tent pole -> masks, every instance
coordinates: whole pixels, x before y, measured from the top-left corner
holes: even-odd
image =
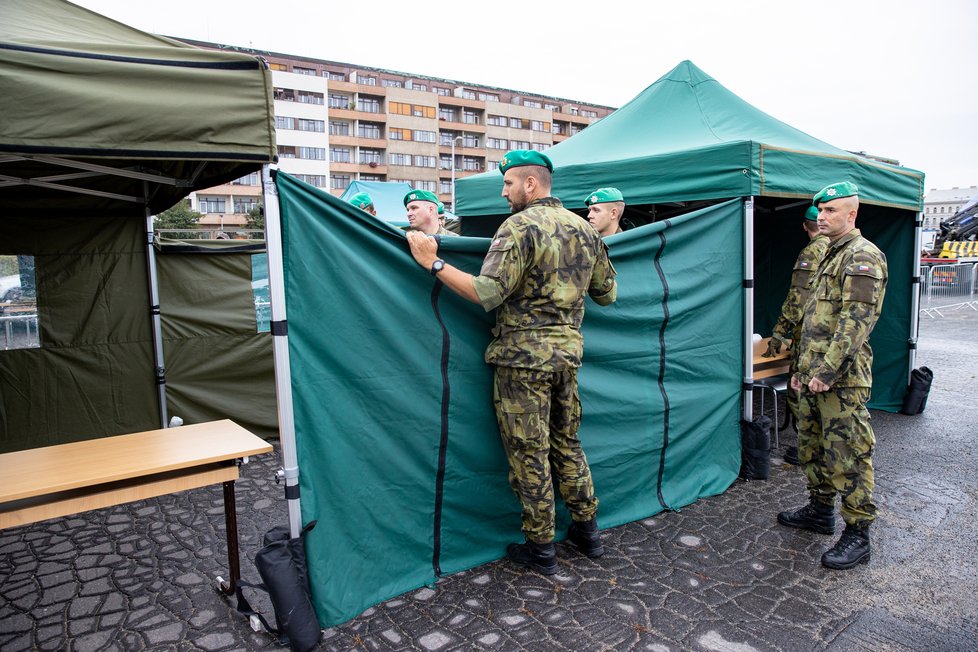
[[[754,321],[753,315],[754,307],[753,287],[754,283],[754,196],[749,196],[744,202],[744,318],[743,336],[744,356],[744,389],[743,412],[745,421],[752,421],[753,397],[753,343]]]
[[[284,479],[291,538],[298,537],[302,528],[299,493],[297,457],[292,396],[285,299],[283,245],[278,194],[272,174],[272,167],[266,164],[262,169],[264,224],[268,264],[273,350],[282,468],[278,473],[278,478]]]
[[[160,420],[161,428],[168,428],[168,423],[165,380],[165,370],[161,324],[161,316],[157,268],[155,256],[153,218],[150,208],[147,204],[145,208],[146,220],[146,256],[148,272],[150,307],[156,377],[160,412]],[[144,197],[149,197],[149,182],[143,181]]]
[[[914,246],[914,268],[912,285],[911,320],[908,344],[909,348],[909,366],[907,374],[907,383],[909,387],[912,372],[916,364],[916,355],[919,332],[919,309],[920,295],[922,287],[920,257],[922,246],[922,235],[923,213],[919,211],[916,216]]]

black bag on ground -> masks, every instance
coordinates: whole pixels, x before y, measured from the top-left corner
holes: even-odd
[[[322,631],[311,602],[304,542],[304,535],[316,525],[315,520],[304,527],[299,537],[291,539],[288,525],[274,527],[264,534],[263,546],[256,555],[255,564],[264,584],[258,585],[241,582],[237,591],[238,610],[247,615],[255,615],[270,632],[279,636],[279,643],[290,646],[292,652],[307,652],[318,645]],[[241,593],[241,586],[261,589],[268,592],[274,612],[277,627],[273,628],[261,615],[254,611]]]
[[[911,379],[900,412],[906,415],[915,415],[923,412],[925,408],[933,378],[933,373],[926,365],[911,371]]]
[[[751,422],[741,420],[742,438],[742,464],[739,477],[745,480],[768,480],[770,470],[770,438],[771,418],[764,415],[759,415]]]

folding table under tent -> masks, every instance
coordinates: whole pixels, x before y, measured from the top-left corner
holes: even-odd
[[[62,0],[0,0],[0,253],[35,256],[41,348],[5,351],[0,356],[0,449],[7,451],[156,428],[167,425],[165,376],[151,216],[166,209],[191,192],[241,178],[276,159],[270,72],[262,60],[242,54],[203,50],[137,30]]]

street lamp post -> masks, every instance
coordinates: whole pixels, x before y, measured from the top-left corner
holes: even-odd
[[[455,158],[455,145],[456,141],[463,140],[463,136],[457,136],[452,138],[451,145],[451,162],[450,166],[451,174],[451,209],[454,214],[455,211],[455,165],[456,167]]]

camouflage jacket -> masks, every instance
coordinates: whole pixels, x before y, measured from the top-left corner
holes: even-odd
[[[871,387],[873,355],[868,340],[881,312],[888,274],[885,255],[871,242],[862,237],[858,229],[853,230],[830,244],[812,284],[802,324],[799,347],[798,374],[802,383],[807,384],[814,377],[833,387]]]
[[[785,340],[790,339],[795,342],[798,340],[804,310],[810,291],[810,286],[823,256],[829,245],[829,238],[819,234],[809,242],[800,252],[794,265],[789,291],[782,306],[781,315],[772,332]]]
[[[459,234],[449,230],[444,226],[440,225],[436,235],[442,236],[455,237],[459,236]]]
[[[486,362],[499,366],[554,371],[580,367],[583,348],[581,327],[587,294],[601,306],[615,302],[617,292],[616,273],[608,258],[607,249],[597,232],[587,221],[565,209],[557,198],[548,197],[531,202],[526,209],[509,217],[497,230],[480,272],[474,281],[476,291],[484,310],[496,310],[496,324],[492,331],[494,337],[485,354]]]

